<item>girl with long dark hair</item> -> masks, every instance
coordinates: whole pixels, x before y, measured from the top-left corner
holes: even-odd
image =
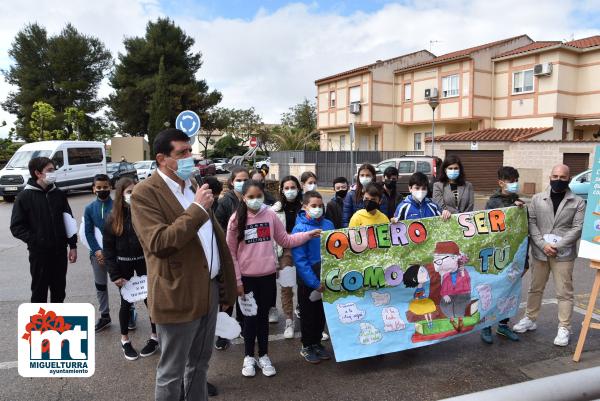
[[[347,194],[344,202],[342,223],[344,227],[348,227],[349,222],[352,217],[357,211],[365,208],[363,199],[366,186],[372,183],[376,183],[376,170],[371,164],[365,163],[359,167],[357,175],[357,181],[354,188]],[[387,210],[387,199],[383,198],[378,208],[385,213]]]
[[[307,232],[290,235],[274,212],[264,204],[264,193],[262,185],[258,181],[249,180],[244,184],[242,192],[243,200],[229,222],[227,233],[227,243],[231,253],[235,267],[239,296],[243,297],[252,292],[258,310],[254,316],[244,316],[244,324],[243,331],[245,351],[242,374],[247,377],[254,376],[257,364],[265,376],[274,376],[276,372],[268,355],[269,310],[276,300],[276,269],[277,263],[274,247],[276,243],[285,248],[292,248],[303,244],[312,238],[319,238],[321,230],[317,229]],[[255,358],[255,344],[258,339],[258,362]]]
[[[439,173],[439,181],[435,182],[433,188],[433,200],[442,211],[442,217],[447,218],[452,214],[474,211],[474,191],[471,183],[467,181],[462,163],[459,157],[450,155],[443,161],[441,169]]]
[[[107,217],[104,227],[103,246],[103,251],[105,262],[111,281],[120,288],[135,275],[140,276],[147,275],[146,264],[142,248],[132,224],[130,208],[131,196],[135,184],[134,180],[128,177],[123,177],[117,183],[115,189],[115,197],[112,210]],[[155,325],[150,318],[152,332],[150,338],[139,354],[132,345],[128,333],[131,303],[127,301],[121,295],[121,303],[119,313],[119,319],[121,334],[121,343],[125,358],[129,360],[136,360],[139,356],[146,357],[155,353],[158,348],[158,339]],[[143,302],[147,305],[147,300]]]
[[[302,208],[302,193],[300,184],[297,178],[291,175],[285,177],[280,181],[279,192],[279,201],[271,208],[277,215],[284,225],[288,234],[292,232],[299,212]],[[283,311],[286,319],[284,333],[284,338],[288,339],[292,339],[294,335],[294,321],[293,319],[294,307],[293,287],[281,287],[280,297]],[[294,265],[291,249],[277,246],[278,265],[280,270]],[[269,314],[269,323],[275,323],[278,321],[278,311],[274,304]]]

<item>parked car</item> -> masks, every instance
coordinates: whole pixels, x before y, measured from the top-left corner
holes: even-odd
[[[208,159],[203,159],[205,160],[200,160],[196,162],[196,167],[199,171],[199,175],[203,177],[206,176],[211,176],[216,174],[216,167],[212,160]]]
[[[266,159],[258,161],[255,164],[255,168],[259,170],[265,165],[270,168],[270,157],[267,157]]]
[[[56,163],[57,176],[56,185],[63,190],[68,191],[74,189],[91,189],[95,174],[106,173],[106,164],[104,144],[100,142],[84,141],[60,141],[43,141],[24,144],[19,148],[6,165],[0,172],[0,194],[6,202],[13,202],[17,194],[23,190],[30,176],[28,164],[31,159],[37,157],[48,157]]]
[[[229,159],[225,158],[217,158],[213,160],[213,161],[215,165],[216,171],[217,174],[228,173],[226,166],[229,162]]]
[[[587,197],[591,186],[591,169],[580,173],[573,177],[569,185],[571,191],[582,198],[587,201]]]
[[[147,178],[156,170],[157,166],[156,161],[152,160],[146,160],[142,161],[137,161],[134,165],[137,171],[137,174],[138,180],[143,180]]]
[[[137,171],[133,163],[128,162],[120,162],[108,163],[106,168],[110,181],[110,183],[113,188],[118,180],[123,177],[129,177],[133,179],[137,182],[138,178]]]
[[[375,166],[378,182],[383,181],[383,174],[386,168],[393,166],[397,168],[399,172],[399,175],[397,185],[398,192],[404,195],[409,194],[408,183],[411,175],[416,172],[422,172],[428,177],[430,184],[430,191],[431,191],[435,177],[436,171],[435,162],[435,158],[428,156],[405,156],[403,157],[389,159],[382,161]]]

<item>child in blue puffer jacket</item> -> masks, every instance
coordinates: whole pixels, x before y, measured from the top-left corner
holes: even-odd
[[[393,217],[392,222],[430,217],[440,216],[441,212],[438,206],[429,198],[427,198],[428,186],[428,180],[426,175],[420,172],[413,173],[409,180],[409,190],[411,194],[404,199],[397,207]]]
[[[324,287],[320,280],[321,256],[320,247],[320,238],[314,238],[302,245],[292,249],[292,254],[296,268],[298,280],[298,288],[297,292],[301,318],[302,347],[300,354],[310,363],[318,363],[322,360],[332,359],[329,353],[321,344],[321,339],[325,324],[325,317],[321,298],[311,301],[311,293],[314,293],[312,299],[319,292],[323,292]],[[322,196],[317,191],[309,191],[304,194],[302,209],[297,216],[295,226],[292,233],[306,232],[318,229],[326,231],[335,229],[333,223],[323,217],[324,207]]]

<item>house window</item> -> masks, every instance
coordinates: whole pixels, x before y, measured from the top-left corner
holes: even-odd
[[[336,106],[336,92],[334,91],[330,91],[329,96],[329,107],[331,108],[335,108]]]
[[[459,95],[459,78],[458,74],[447,76],[442,78],[442,97],[445,98],[450,97],[454,97]]]
[[[410,101],[412,98],[412,87],[411,83],[406,83],[408,84],[404,84],[404,100],[406,101]]]
[[[361,91],[360,86],[354,86],[349,89],[349,97],[350,103],[360,102],[361,100]]]
[[[422,150],[422,134],[420,133],[415,133],[414,136],[414,150]]]
[[[345,135],[341,135],[340,138],[340,151],[346,149],[346,137]]]
[[[513,94],[532,92],[534,88],[533,85],[533,69],[526,70],[515,72],[513,74]]]
[[[575,129],[574,132],[574,139],[577,140],[583,140],[584,135],[584,131],[581,129]]]
[[[379,148],[379,137],[380,136],[376,135],[374,137],[374,150],[378,150]]]

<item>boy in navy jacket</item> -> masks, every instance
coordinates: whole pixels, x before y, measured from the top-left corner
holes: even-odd
[[[325,324],[325,317],[321,298],[311,301],[311,294],[316,295],[323,292],[324,287],[320,280],[321,257],[320,246],[320,238],[314,238],[303,245],[292,249],[293,256],[298,278],[298,301],[300,309],[301,320],[302,348],[300,354],[310,363],[318,363],[322,360],[327,360],[331,358],[330,353],[320,344]],[[335,229],[333,223],[323,217],[324,206],[322,197],[317,191],[307,191],[303,197],[303,206],[297,217],[295,226],[292,233],[305,232],[317,229],[326,231]]]
[[[404,199],[397,207],[393,217],[392,222],[438,216],[440,216],[441,212],[436,204],[429,198],[427,198],[428,186],[428,180],[426,175],[420,172],[416,172],[409,178],[409,190],[411,194]]]

